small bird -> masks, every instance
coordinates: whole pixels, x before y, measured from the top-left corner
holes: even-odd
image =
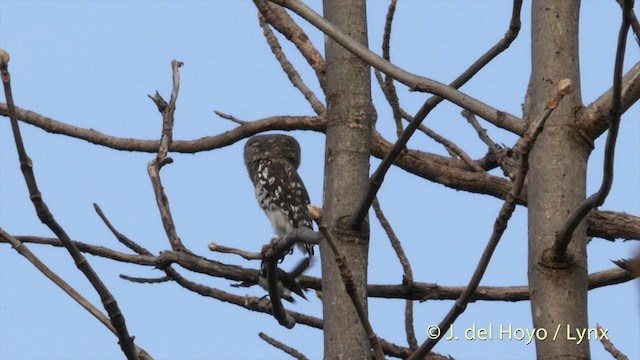
[[[301,151],[299,143],[291,136],[280,134],[273,134],[269,135],[256,135],[250,138],[244,148],[244,160],[251,180],[255,188],[255,193],[259,204],[271,222],[275,233],[279,236],[284,236],[295,228],[306,227],[313,230],[312,221],[307,209],[310,202],[308,193],[297,171],[300,164]],[[299,248],[311,257],[314,253],[313,244],[298,241]]]
[[[296,301],[291,294],[292,292],[305,299],[307,299],[303,292],[307,291],[301,287],[297,280],[304,272],[310,266],[312,257],[304,257],[294,268],[291,272],[287,272],[279,268],[276,268],[277,270],[276,274],[278,283],[278,290],[280,297],[292,303]],[[258,279],[258,283],[264,290],[268,291],[268,282],[266,270],[266,262],[262,261],[261,268]]]

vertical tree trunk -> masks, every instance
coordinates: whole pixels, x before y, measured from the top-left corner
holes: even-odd
[[[366,292],[369,236],[368,222],[358,231],[349,228],[349,219],[355,211],[359,201],[366,193],[369,175],[369,162],[372,127],[370,67],[355,56],[327,37],[325,43],[327,87],[327,116],[324,195],[324,205],[325,221],[347,259],[352,270],[360,300],[366,308],[367,300]],[[322,243],[322,276],[324,328],[324,359],[367,359],[371,357],[369,343],[353,305],[346,293],[330,248]],[[364,0],[324,0],[324,17],[363,44],[368,46],[367,35],[366,5]]]
[[[568,252],[572,261],[566,264],[547,264],[542,261],[543,252],[550,248],[558,231],[575,208],[585,199],[586,169],[590,148],[576,131],[574,116],[576,109],[582,106],[578,46],[580,0],[536,0],[532,5],[532,72],[525,107],[525,118],[531,120],[538,114],[549,99],[556,93],[558,82],[564,78],[571,79],[574,91],[565,98],[549,119],[531,154],[528,184],[529,215],[529,284],[531,291],[531,306],[534,328],[547,330],[547,339],[536,341],[537,359],[586,359],[590,357],[588,340],[577,345],[575,329],[588,328],[587,309],[587,276],[586,229],[583,223],[574,233]],[[552,341],[557,332],[557,339]]]

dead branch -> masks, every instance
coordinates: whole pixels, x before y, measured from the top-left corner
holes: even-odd
[[[586,141],[590,143],[593,148],[593,140],[599,137],[605,131],[609,128],[609,120],[613,105],[613,88],[611,88],[587,106],[579,110],[576,115],[577,116],[576,123]],[[622,80],[622,91],[621,95],[622,107],[624,113],[640,99],[640,62],[634,65],[625,75]]]
[[[503,112],[493,108],[468,95],[461,92],[452,87],[433,80],[412,74],[388,62],[371,51],[334,26],[321,16],[298,0],[268,0],[294,12],[309,22],[335,41],[375,68],[417,91],[429,92],[448,100],[463,108],[470,110],[495,125],[515,133],[522,133],[523,121],[514,115]]]
[[[452,325],[459,315],[463,313],[466,307],[477,288],[487,268],[493,254],[506,228],[516,206],[516,200],[523,188],[529,165],[528,160],[529,153],[533,147],[538,136],[542,131],[547,119],[565,95],[571,92],[571,81],[566,79],[560,81],[557,95],[548,102],[544,110],[531,123],[527,131],[514,147],[514,151],[520,159],[519,167],[514,184],[495,221],[493,231],[471,279],[467,287],[439,325],[439,329],[447,329]],[[431,336],[413,353],[409,359],[420,359],[428,354],[441,338],[441,333],[436,336]]]
[[[474,193],[485,194],[504,199],[511,186],[511,181],[485,173],[470,172],[466,170],[467,165],[462,162],[453,162],[448,158],[416,150],[405,149],[396,160],[395,165],[413,174],[428,180],[439,183],[457,190],[462,190]],[[276,116],[246,123],[232,130],[213,136],[209,136],[187,141],[175,140],[170,145],[170,152],[193,153],[225,147],[254,134],[271,130],[308,130],[324,132],[325,119],[321,117]],[[28,110],[16,108],[16,114],[19,120],[38,127],[48,132],[76,138],[117,150],[149,152],[158,152],[159,140],[143,140],[115,137],[94,130],[66,124]],[[600,237],[608,239],[640,239],[640,218],[625,214],[616,215],[612,212],[606,214],[593,210],[587,218],[589,236]],[[393,144],[387,141],[379,134],[375,132],[372,144],[372,155],[382,160],[391,150]],[[9,116],[6,104],[0,104],[0,115]],[[518,200],[519,204],[526,205],[526,194],[522,193]],[[640,75],[640,65],[638,65],[638,75]]]
[[[315,72],[320,85],[324,92],[326,85],[326,78],[325,74],[326,70],[324,58],[320,52],[315,47],[303,29],[296,24],[283,8],[271,4],[263,0],[254,0],[254,3],[260,12],[264,17],[268,23],[295,45],[307,62]]]
[[[8,69],[9,55],[5,50],[0,49],[0,69],[9,115],[22,173],[38,217],[60,240],[73,259],[77,267],[86,277],[99,295],[112,324],[116,331],[120,346],[128,360],[137,360],[138,356],[133,338],[129,334],[124,317],[114,297],[83,255],[71,240],[66,232],[56,220],[46,204],[38,187],[34,173],[32,161],[27,154],[22,138],[16,114],[11,87],[10,74]]]
[[[385,60],[380,58],[352,39],[336,29],[331,29],[331,33],[327,32],[331,26],[322,28],[319,24],[325,20],[307,8],[302,9],[309,18],[305,18],[328,35],[374,67],[400,81],[398,74],[402,74],[419,81],[426,81],[438,86],[442,91],[435,91],[435,87],[427,91],[437,95],[429,98],[419,110],[375,171],[371,177],[368,191],[357,208],[352,220],[352,227],[357,228],[364,220],[376,194],[380,188],[387,172],[419,125],[440,102],[446,99],[484,118],[495,125],[519,134],[523,132],[522,126],[523,122],[512,115],[493,109],[489,110],[481,103],[470,106],[464,102],[451,97],[466,96],[456,90],[475,75],[487,64],[508,47],[518,34],[520,27],[520,11],[522,4],[522,0],[515,0],[509,28],[504,38],[482,56],[447,87],[442,84],[429,79],[418,77],[408,73]],[[500,125],[495,121],[499,119],[512,123],[511,129]],[[295,4],[297,8],[304,8],[303,4],[297,1],[287,2],[287,5]],[[340,35],[343,43],[335,37]],[[469,101],[476,102],[475,98]],[[388,71],[394,71],[393,75]],[[493,115],[490,120],[489,114]],[[310,21],[311,17],[315,21]],[[349,43],[351,47],[345,44]],[[376,62],[378,66],[372,62]]]
[[[353,278],[353,275],[346,258],[337,246],[332,236],[323,220],[323,216],[322,209],[308,205],[309,213],[318,226],[319,230],[322,234],[324,239],[330,247],[335,258],[335,262],[339,269],[341,277],[348,295],[352,302],[371,345],[374,351],[374,355],[377,360],[384,360],[384,354],[377,336],[374,331],[368,318],[367,312],[358,297]]]
[[[217,244],[217,243],[212,242],[208,244],[209,250],[215,252],[223,253],[232,254],[238,255],[247,260],[261,260],[263,256],[261,253],[244,251],[245,250],[233,248]]]
[[[414,279],[412,269],[409,261],[402,247],[401,243],[383,212],[380,206],[378,199],[376,198],[372,204],[375,214],[386,233],[399,260],[403,269],[403,282],[409,290],[413,285]],[[407,337],[407,341],[411,349],[414,349],[418,347],[417,340],[415,334],[413,312],[413,300],[407,299],[405,306],[405,329]]]
[[[622,112],[622,75],[626,45],[626,41],[631,21],[631,12],[633,1],[625,0],[622,19],[622,23],[620,27],[614,70],[613,87],[612,110],[609,129],[605,146],[603,178],[599,190],[583,201],[573,212],[566,221],[563,227],[557,234],[550,252],[542,260],[554,263],[563,263],[568,261],[567,250],[573,234],[575,230],[591,210],[596,208],[602,205],[610,192],[613,183],[615,151],[617,139]]]
[[[82,242],[74,241],[80,251],[93,255],[121,262],[159,268],[175,264],[194,272],[235,281],[257,284],[258,270],[239,267],[222,263],[192,254],[167,251],[157,256],[150,254],[134,255],[126,254],[100,246],[90,245]],[[415,282],[408,289],[407,284],[387,285],[369,284],[366,291],[370,297],[407,299],[423,301],[428,300],[456,300],[467,287],[442,286],[438,284]],[[471,300],[494,301],[524,301],[529,300],[528,286],[493,287],[489,286],[479,286]],[[590,274],[588,284],[589,290],[627,282],[635,278],[631,273],[617,267],[612,269]],[[59,239],[30,236],[14,236],[21,242],[59,247],[64,247]],[[304,276],[300,278],[300,285],[310,289],[321,290],[321,282],[319,278]],[[0,238],[0,243],[8,243],[4,239]]]
[[[162,223],[171,246],[174,251],[189,251],[183,244],[177,233],[171,212],[168,198],[165,193],[159,173],[161,168],[165,165],[173,162],[173,159],[166,157],[169,151],[169,147],[172,142],[173,134],[174,116],[180,83],[179,69],[184,63],[172,59],[173,87],[169,103],[167,104],[157,91],[153,97],[149,96],[156,104],[162,115],[163,120],[162,125],[162,133],[156,158],[150,161],[147,168],[154,192],[158,208],[160,212]]]
[[[599,332],[598,338],[607,352],[608,352],[617,360],[628,360],[628,357],[616,348],[609,338],[605,331],[600,324],[597,324],[597,328]]]
[[[285,344],[270,337],[262,332],[257,335],[263,340],[274,347],[279,349],[290,355],[295,358],[300,360],[304,360],[309,359],[297,350],[289,346],[285,345]]]
[[[66,293],[74,300],[92,315],[117,337],[118,335],[117,331],[112,324],[110,319],[106,316],[88,300],[79,293],[70,285],[48,267],[19,240],[6,232],[0,227],[0,239],[11,244],[14,249],[34,265],[38,270]],[[145,350],[134,344],[139,360],[151,360],[153,359]]]
[[[319,116],[324,116],[326,113],[326,108],[311,90],[307,86],[302,80],[300,75],[292,64],[288,60],[281,47],[276,37],[270,28],[262,13],[259,13],[259,23],[263,30],[263,33],[272,52],[280,64],[283,70],[288,77],[292,85],[300,91],[311,106],[315,113]]]
[[[375,74],[386,98],[392,109],[394,119],[396,126],[396,132],[398,137],[400,137],[403,131],[402,117],[401,116],[399,100],[393,80],[389,75],[385,75],[383,82],[379,71],[376,69]],[[385,22],[384,32],[382,46],[383,58],[390,62],[390,44],[392,25],[397,4],[397,0],[391,0],[388,9]]]

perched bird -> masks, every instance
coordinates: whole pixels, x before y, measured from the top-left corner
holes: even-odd
[[[305,299],[307,299],[303,292],[307,291],[301,287],[297,280],[311,264],[311,257],[304,257],[291,272],[287,272],[279,268],[276,268],[277,270],[276,274],[278,283],[278,290],[280,297],[290,302],[296,302],[292,296],[292,292]],[[258,283],[264,290],[268,291],[268,281],[266,271],[266,262],[262,262],[258,279]]]
[[[255,193],[259,204],[270,220],[276,234],[281,237],[296,228],[305,227],[312,229],[312,221],[306,206],[310,203],[308,192],[297,171],[300,164],[300,145],[293,137],[281,134],[272,135],[257,135],[250,138],[244,148],[244,160],[251,180],[255,187]],[[302,242],[297,242],[302,251],[310,255],[314,254],[313,244]]]

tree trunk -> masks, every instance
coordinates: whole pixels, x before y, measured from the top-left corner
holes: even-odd
[[[583,107],[580,92],[580,76],[578,46],[580,0],[539,0],[532,3],[532,72],[525,107],[525,118],[532,121],[557,91],[558,82],[565,77],[572,81],[574,91],[564,99],[548,120],[531,153],[528,191],[529,207],[529,264],[528,269],[533,325],[536,329],[546,329],[547,338],[536,340],[537,359],[586,359],[590,358],[589,341],[584,340],[578,345],[576,330],[588,328],[587,305],[587,277],[586,228],[583,222],[574,233],[568,251],[571,261],[566,264],[549,264],[542,261],[543,252],[550,248],[558,232],[568,217],[585,198],[587,160],[591,149],[577,132],[574,120],[576,108]]]
[[[370,67],[365,63],[333,41],[327,38],[325,42],[327,89],[327,118],[324,193],[324,205],[325,221],[352,269],[355,283],[360,300],[366,309],[367,299],[366,293],[369,233],[367,221],[357,232],[349,227],[349,220],[367,190],[372,127]],[[324,325],[324,359],[367,359],[371,357],[369,343],[353,305],[346,293],[331,250],[326,244],[321,243],[322,263],[322,290]],[[364,0],[323,0],[324,17],[367,47],[367,36],[366,5]]]

